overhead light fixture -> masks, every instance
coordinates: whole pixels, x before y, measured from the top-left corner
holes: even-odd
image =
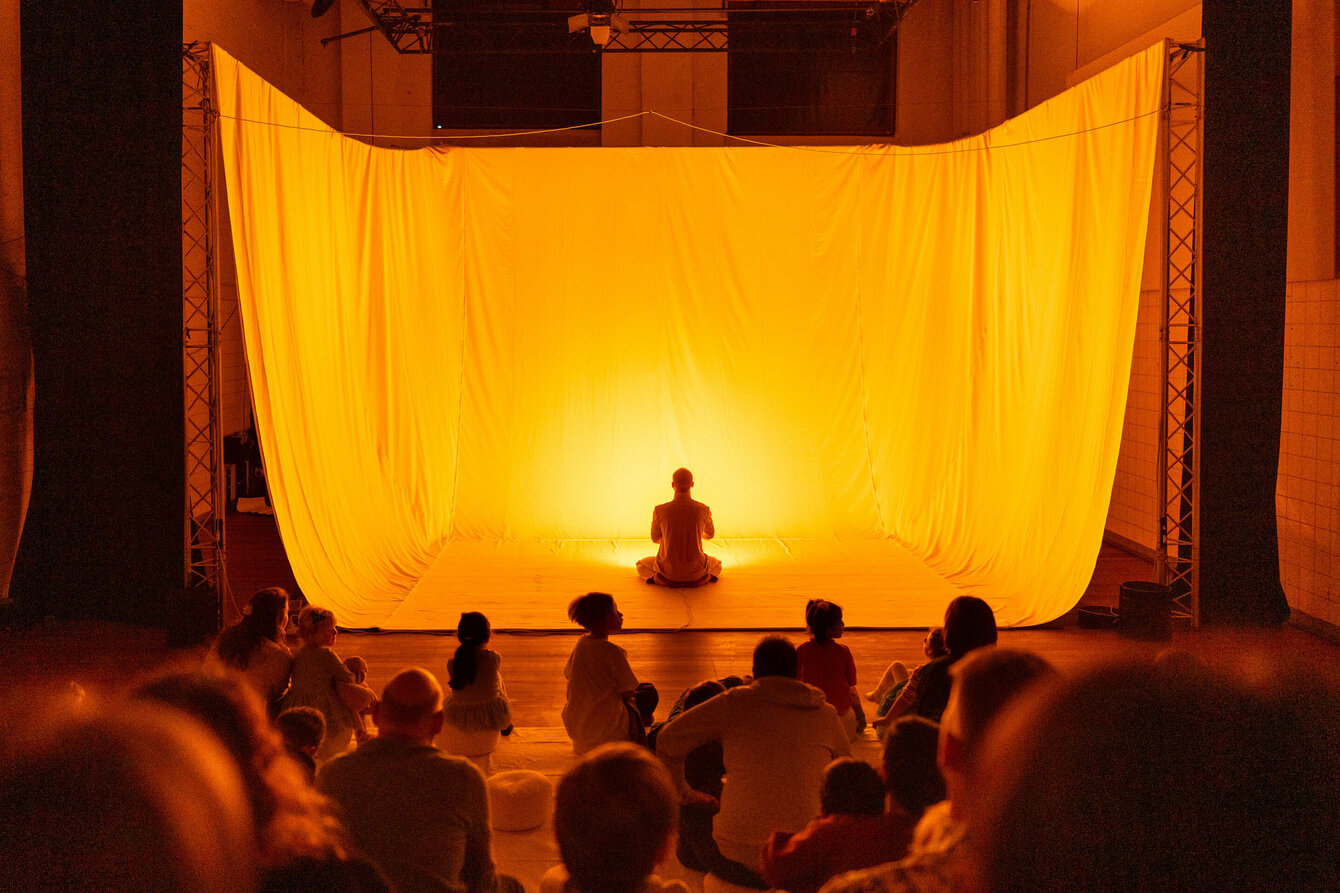
[[[568,22],[569,34],[584,30],[588,31],[593,43],[600,48],[607,46],[614,34],[627,31],[629,27],[627,21],[616,14],[613,0],[590,0],[586,12],[569,17]]]

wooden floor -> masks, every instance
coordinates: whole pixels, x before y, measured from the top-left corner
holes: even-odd
[[[29,688],[40,683],[74,681],[92,690],[118,688],[143,673],[170,663],[197,667],[205,649],[168,650],[163,630],[107,623],[61,622],[7,628],[0,624],[0,690]],[[635,633],[618,636],[641,680],[653,682],[662,693],[663,713],[682,690],[702,679],[747,672],[759,631],[683,631],[668,633]],[[1178,631],[1170,645],[1200,653],[1210,662],[1238,674],[1267,673],[1280,666],[1308,674],[1340,690],[1340,647],[1291,626],[1265,631]],[[502,674],[515,707],[517,726],[558,727],[565,690],[562,669],[576,638],[571,634],[498,634],[491,645],[502,657]],[[1043,628],[1003,631],[999,644],[1039,653],[1067,673],[1094,661],[1156,652],[1167,644],[1137,643],[1112,631],[1079,630],[1074,612]],[[444,679],[447,660],[456,646],[455,637],[417,633],[356,634],[344,632],[334,647],[341,656],[362,655],[370,665],[370,683],[378,690],[398,669],[422,665]],[[229,516],[229,573],[233,591],[243,603],[248,593],[267,585],[294,585],[272,519],[258,516]],[[849,630],[843,640],[854,652],[861,691],[871,688],[889,661],[900,660],[912,666],[921,661],[922,630]],[[1083,603],[1115,605],[1121,581],[1151,578],[1149,563],[1105,545]],[[779,630],[798,642],[805,637],[796,627]]]
[[[106,623],[79,622],[0,630],[0,690],[29,689],[42,683],[76,682],[93,691],[114,691],[139,675],[169,664],[198,668],[204,648],[169,651],[163,630]],[[662,695],[661,717],[679,692],[702,679],[747,672],[758,632],[702,632],[623,634],[615,640],[627,650],[638,677],[656,684]],[[1170,645],[1196,652],[1233,674],[1273,673],[1278,665],[1313,676],[1340,691],[1340,648],[1292,626],[1267,631],[1177,632]],[[502,674],[513,702],[517,726],[558,727],[565,689],[562,671],[576,634],[499,634],[491,645],[502,657]],[[1000,645],[1037,652],[1068,674],[1098,660],[1155,653],[1168,645],[1132,642],[1111,631],[1081,630],[1074,626],[1002,632]],[[457,642],[452,637],[413,633],[341,634],[334,648],[343,657],[361,654],[369,663],[369,682],[379,690],[398,669],[422,665],[445,680],[445,666]],[[872,686],[888,662],[897,659],[914,666],[920,659],[922,631],[849,631],[843,640],[855,654],[860,690]],[[785,632],[798,643],[803,637],[795,630]]]

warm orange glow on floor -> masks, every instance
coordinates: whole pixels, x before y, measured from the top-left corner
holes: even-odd
[[[619,603],[628,629],[731,628],[796,628],[803,625],[804,603],[818,593],[842,603],[851,626],[914,627],[940,623],[946,603],[961,592],[896,543],[874,540],[844,542],[831,539],[741,539],[713,541],[707,551],[724,562],[720,582],[691,590],[644,585],[633,570],[636,559],[655,552],[649,540],[479,542],[450,544],[382,627],[388,629],[453,629],[462,610],[482,610],[499,629],[576,629],[566,618],[566,603],[577,594],[592,590],[611,592]],[[1003,622],[1008,622],[1009,604],[999,604]]]

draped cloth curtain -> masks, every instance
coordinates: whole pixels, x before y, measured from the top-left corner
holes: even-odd
[[[1120,444],[1154,164],[1165,51],[1160,44],[984,135],[927,147],[518,149],[378,149],[335,132],[216,47],[214,57],[224,163],[249,372],[271,497],[297,581],[354,627],[379,625],[449,542],[646,538],[650,506],[666,498],[670,471],[686,464],[711,498],[719,537],[896,539],[962,589],[989,597],[1002,624],[1043,623],[1069,610],[1083,593],[1099,549]]]

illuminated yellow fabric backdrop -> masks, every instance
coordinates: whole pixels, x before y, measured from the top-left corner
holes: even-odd
[[[1003,624],[1046,622],[1071,608],[1084,589],[1100,544],[1121,432],[1153,167],[1164,50],[1158,46],[983,136],[922,148],[377,149],[337,134],[216,48],[224,159],[251,382],[275,509],[299,584],[358,627],[384,620],[448,540],[646,538],[651,505],[666,498],[670,470],[683,463],[711,487],[719,537],[898,539],[963,588],[990,595]]]

